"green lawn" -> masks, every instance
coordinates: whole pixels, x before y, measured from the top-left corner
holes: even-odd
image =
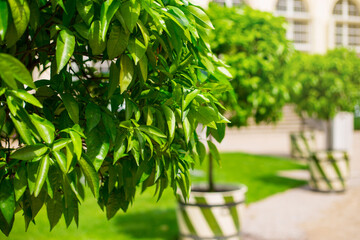
[[[133,205],[126,214],[119,212],[112,220],[107,221],[105,215],[99,208],[94,200],[90,197],[84,202],[80,208],[80,225],[78,229],[73,223],[67,230],[63,220],[50,233],[45,211],[41,211],[36,218],[36,226],[30,225],[28,232],[24,233],[24,222],[21,215],[16,215],[16,219],[13,230],[8,239],[19,239],[23,240],[28,239],[45,240],[55,239],[70,240],[74,239],[79,240],[84,239],[88,240],[93,239],[119,239],[123,240],[148,239],[176,239],[178,230],[177,228],[175,211],[176,205],[174,196],[171,189],[166,190],[161,200],[156,204],[156,199],[152,197],[153,191],[154,190],[150,189],[142,195],[139,194]],[[216,169],[216,181],[223,182],[243,183],[248,186],[249,190],[247,195],[248,203],[260,200],[279,192],[306,184],[305,182],[296,180],[279,177],[275,173],[280,170],[301,169],[306,168],[292,161],[280,158],[250,155],[239,153],[227,153],[222,155],[222,167]],[[196,171],[196,176],[194,176],[194,181],[205,181],[207,175],[200,170],[207,168],[203,166]],[[5,238],[0,232],[0,239]]]

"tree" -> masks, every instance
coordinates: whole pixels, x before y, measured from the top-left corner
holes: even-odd
[[[291,100],[295,105],[295,110],[300,117],[304,118],[308,116],[328,121],[327,122],[328,141],[327,146],[328,150],[331,150],[331,143],[332,129],[330,120],[340,111],[348,111],[352,112],[359,96],[360,72],[360,61],[355,52],[344,48],[330,50],[324,55],[310,55],[302,53],[297,54],[292,60],[287,74],[293,86],[291,93]]]
[[[239,127],[247,125],[248,119],[253,118],[256,123],[265,122],[275,122],[281,118],[282,114],[282,108],[287,101],[289,96],[287,82],[284,76],[284,70],[292,52],[292,45],[286,38],[285,22],[283,18],[275,17],[270,13],[258,11],[249,7],[239,8],[228,8],[219,6],[216,4],[210,4],[208,14],[215,27],[210,36],[210,42],[214,53],[218,55],[226,64],[230,66],[230,72],[232,76],[231,84],[233,89],[223,96],[221,101],[228,111],[226,115],[232,122],[228,125]],[[222,129],[222,134],[217,134],[218,130],[214,134],[214,129],[208,126],[208,133],[211,133],[218,142],[221,142],[225,134],[225,124],[222,125],[218,124],[217,129]],[[214,149],[210,154],[209,181],[210,189],[213,189],[212,168],[212,155],[217,159],[217,153]]]
[[[215,27],[215,31],[211,33],[211,45],[214,53],[221,57],[222,60],[231,67],[230,71],[233,77],[231,84],[234,90],[223,99],[224,104],[230,112],[229,115],[231,122],[230,126],[236,126],[238,127],[246,125],[249,118],[253,117],[256,123],[265,122],[275,122],[281,118],[282,114],[282,108],[289,98],[287,80],[284,76],[284,72],[293,50],[292,44],[287,40],[286,35],[285,20],[280,17],[275,17],[270,13],[252,9],[250,7],[238,8],[227,8],[221,7],[216,4],[211,4],[209,9],[208,14]]]
[[[0,230],[8,236],[16,216],[24,216],[26,230],[45,204],[51,230],[63,215],[68,226],[74,221],[79,224],[78,208],[84,197],[84,187],[89,187],[101,208],[106,209],[106,214],[109,219],[121,208],[124,212],[133,201],[138,185],[144,189],[155,184],[159,198],[166,187],[178,188],[188,197],[190,187],[189,170],[195,162],[204,158],[206,147],[199,141],[195,130],[198,124],[215,127],[219,123],[228,121],[218,112],[220,104],[211,89],[226,90],[229,86],[222,63],[211,53],[207,35],[213,26],[202,9],[183,0],[75,0],[0,0],[0,129],[1,133],[0,164]],[[34,69],[50,72],[50,78],[33,81],[31,74]],[[96,62],[109,65],[107,74],[93,67]]]

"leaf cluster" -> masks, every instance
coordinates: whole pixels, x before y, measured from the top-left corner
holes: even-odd
[[[0,0],[0,132],[1,136],[0,157],[0,229],[6,236],[10,233],[15,217],[24,217],[26,229],[33,222],[40,209],[46,207],[51,230],[63,216],[67,225],[79,221],[78,209],[85,196],[85,187],[89,187],[101,208],[105,210],[108,218],[113,217],[119,209],[125,211],[132,202],[138,187],[145,189],[154,185],[159,199],[167,186],[181,190],[184,196],[188,196],[190,187],[189,170],[195,162],[205,158],[205,145],[199,141],[196,131],[198,124],[210,127],[215,135],[219,126],[219,135],[224,135],[223,126],[227,121],[218,110],[222,107],[215,96],[230,88],[222,62],[210,51],[208,35],[213,26],[209,19],[202,9],[183,0]],[[33,81],[34,69],[44,74],[41,80]]]

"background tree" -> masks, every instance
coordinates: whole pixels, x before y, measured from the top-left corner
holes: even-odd
[[[101,208],[106,209],[106,214],[109,219],[121,208],[124,212],[133,201],[138,185],[144,189],[155,184],[159,198],[167,185],[175,189],[180,188],[184,195],[188,195],[190,186],[189,169],[197,160],[205,158],[205,147],[198,139],[195,129],[199,123],[216,128],[216,124],[227,121],[218,111],[220,104],[211,90],[217,89],[217,93],[229,87],[222,65],[211,52],[207,35],[213,27],[203,10],[183,0],[120,0],[0,0],[0,129],[1,133],[0,164],[0,230],[8,236],[16,216],[25,218],[25,229],[33,221],[41,208],[45,205],[52,229],[63,215],[68,226],[73,220],[78,224],[78,208],[84,197],[84,186],[89,187]],[[35,68],[41,71],[50,71],[50,78],[33,81],[31,74]],[[107,75],[92,66],[99,62],[109,66]]]
[[[359,98],[360,70],[360,61],[355,52],[344,48],[339,48],[328,52],[324,55],[310,55],[302,53],[297,54],[292,60],[287,75],[293,86],[291,94],[291,100],[295,105],[295,110],[301,118],[312,117],[327,121],[327,149],[331,150],[332,129],[331,124],[331,119],[340,111],[345,111],[354,112],[354,106],[357,102]]]
[[[211,45],[214,53],[218,55],[227,64],[231,67],[230,71],[233,77],[231,84],[234,90],[223,101],[230,111],[229,115],[231,122],[230,126],[236,126],[238,127],[246,125],[249,118],[253,117],[256,123],[265,122],[274,122],[280,119],[282,115],[282,108],[289,98],[287,87],[287,82],[284,76],[284,71],[293,49],[292,44],[287,40],[286,35],[285,20],[280,17],[275,17],[270,13],[252,9],[250,7],[238,8],[225,8],[215,4],[211,4],[208,12],[209,16],[215,27],[215,31],[211,33]]]
[[[231,84],[233,88],[230,92],[222,97],[222,102],[226,107],[228,111],[226,116],[231,120],[230,126],[235,126],[239,127],[247,125],[248,119],[253,118],[256,123],[265,122],[275,122],[281,118],[282,114],[282,108],[289,98],[286,79],[284,77],[284,71],[287,63],[292,52],[292,45],[286,38],[285,20],[283,18],[275,17],[270,13],[254,10],[249,7],[239,8],[232,8],[222,7],[216,4],[210,4],[208,14],[216,29],[210,33],[210,41],[213,52],[221,58],[226,64],[230,66],[230,71],[232,78]],[[216,134],[210,126],[207,131],[219,142],[223,139],[225,132],[225,123],[216,128],[221,129],[223,134]],[[209,178],[210,189],[213,188],[212,165],[212,156],[218,159],[216,151],[211,151],[210,157]]]

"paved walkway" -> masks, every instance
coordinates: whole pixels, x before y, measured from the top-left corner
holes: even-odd
[[[243,226],[243,240],[336,240],[353,240],[360,239],[360,132],[357,132],[354,137],[351,161],[351,176],[348,186],[348,192],[337,194],[320,193],[312,191],[306,187],[289,190],[248,206],[244,215]],[[290,174],[291,177],[302,178],[308,178],[307,172],[298,172],[280,174]]]

